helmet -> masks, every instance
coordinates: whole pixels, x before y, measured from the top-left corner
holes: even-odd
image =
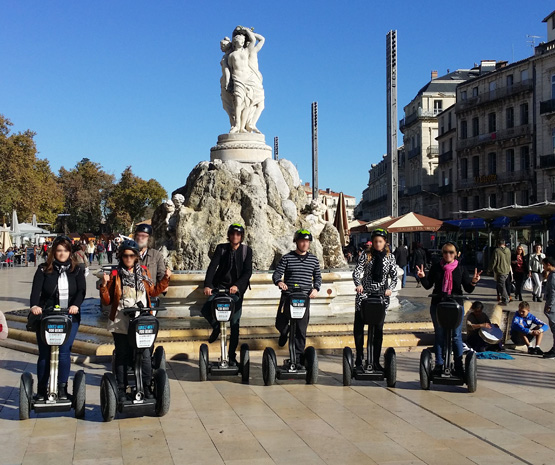
[[[125,239],[121,244],[118,249],[118,256],[122,254],[125,250],[130,250],[134,252],[134,253],[138,255],[139,253],[139,247],[137,243],[133,240]]]
[[[313,239],[312,235],[308,230],[304,229],[300,229],[295,232],[293,242],[297,242],[300,239],[306,239],[310,241],[314,240]]]
[[[150,236],[152,235],[153,231],[153,229],[151,225],[147,224],[140,224],[136,226],[135,230],[135,234],[140,233],[146,233]]]
[[[243,238],[245,233],[244,227],[240,224],[238,223],[234,223],[229,226],[227,233],[228,237],[232,232],[239,232]]]
[[[387,230],[383,229],[374,229],[371,234],[371,238],[373,239],[378,236],[382,237],[385,239],[386,239],[388,234]]]

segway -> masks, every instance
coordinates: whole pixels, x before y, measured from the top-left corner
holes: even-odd
[[[421,354],[419,371],[420,373],[420,384],[422,389],[426,390],[430,389],[430,383],[441,385],[467,385],[468,391],[472,393],[476,391],[477,385],[477,364],[476,353],[473,351],[468,352],[465,357],[465,365],[464,374],[462,377],[455,374],[452,341],[453,331],[461,324],[464,313],[464,307],[454,299],[448,299],[438,303],[436,311],[436,319],[438,323],[445,331],[445,352],[444,356],[445,360],[441,373],[437,374],[433,374],[432,350],[428,349],[424,349]]]
[[[295,338],[297,321],[301,320],[309,309],[310,301],[308,293],[296,290],[292,291],[283,291],[286,300],[281,311],[289,307],[289,323],[290,327],[289,336],[289,359],[285,359],[282,366],[278,367],[275,351],[271,347],[267,347],[263,353],[262,366],[264,385],[269,386],[273,385],[277,379],[282,380],[305,379],[307,384],[315,384],[318,380],[318,360],[316,350],[311,346],[307,347],[301,357],[301,363],[307,368],[303,369],[298,369],[296,363],[296,357]]]
[[[384,358],[384,371],[378,371],[374,369],[374,363],[379,361],[373,360],[373,343],[375,327],[383,325],[385,319],[386,309],[386,304],[382,296],[375,295],[371,295],[361,299],[361,306],[360,310],[364,325],[368,325],[367,347],[366,348],[367,359],[361,370],[356,368],[353,363],[353,356],[351,348],[347,346],[343,350],[343,382],[344,386],[350,386],[353,378],[357,380],[366,381],[382,381],[385,379],[388,387],[395,387],[397,374],[396,355],[394,348],[390,347],[385,351]]]
[[[107,422],[113,420],[117,412],[131,411],[144,412],[153,412],[158,416],[164,416],[170,409],[170,392],[169,379],[165,369],[160,367],[153,371],[151,391],[155,394],[153,399],[146,399],[142,375],[142,361],[144,351],[152,347],[157,337],[159,326],[157,318],[151,314],[151,309],[143,306],[139,301],[137,307],[125,309],[122,311],[131,318],[128,333],[129,341],[133,350],[133,373],[128,373],[125,400],[119,399],[117,381],[114,372],[108,372],[103,375],[100,386],[100,399],[102,418]]]
[[[68,394],[68,399],[59,399],[57,390],[59,363],[59,347],[64,344],[72,329],[72,321],[67,309],[56,308],[43,311],[40,323],[40,336],[45,344],[51,346],[50,363],[50,373],[46,396],[44,400],[35,399],[33,393],[33,378],[30,372],[23,373],[21,377],[19,396],[19,415],[21,420],[29,419],[31,410],[37,413],[46,412],[59,412],[74,409],[75,417],[80,419],[85,416],[86,387],[85,372],[81,370],[77,371],[73,379],[73,394]]]
[[[229,363],[227,355],[227,324],[235,312],[235,302],[231,296],[228,289],[218,289],[212,303],[212,310],[214,319],[220,324],[220,339],[221,357],[219,362],[209,362],[209,352],[207,344],[201,344],[199,352],[199,377],[200,381],[206,381],[209,374],[216,376],[232,376],[241,375],[241,380],[243,384],[249,384],[250,368],[250,364],[249,347],[247,343],[241,345],[240,352],[240,359],[238,364],[233,366]]]

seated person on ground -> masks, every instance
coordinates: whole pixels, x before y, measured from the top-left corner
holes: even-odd
[[[540,349],[540,345],[542,338],[544,332],[549,329],[548,325],[540,320],[531,313],[529,304],[525,300],[519,304],[518,310],[513,319],[511,326],[511,338],[516,345],[527,345],[529,354],[543,355],[543,351]],[[535,348],[530,345],[535,337]]]
[[[470,308],[470,312],[467,317],[467,337],[466,342],[467,346],[477,352],[492,351],[499,351],[500,347],[500,344],[489,344],[480,336],[480,329],[490,329],[498,325],[492,324],[489,318],[483,310],[483,304],[479,301],[475,301]]]

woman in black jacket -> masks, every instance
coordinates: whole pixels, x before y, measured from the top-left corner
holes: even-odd
[[[453,297],[462,306],[463,289],[468,293],[472,293],[480,278],[481,273],[476,268],[472,279],[458,260],[459,254],[457,244],[447,241],[442,248],[442,258],[440,262],[433,264],[427,276],[423,266],[417,268],[417,274],[420,279],[425,290],[434,287],[431,303],[430,311],[435,333],[435,341],[434,348],[436,357],[435,373],[441,372],[444,362],[443,358],[445,338],[444,330],[438,324],[436,314],[437,304],[447,297]],[[462,357],[463,353],[462,336],[462,321],[453,333],[453,345],[455,370],[459,375],[463,375]]]
[[[58,382],[58,398],[67,400],[67,383],[70,371],[70,354],[72,345],[78,330],[80,319],[79,311],[86,294],[86,281],[82,270],[76,264],[72,256],[72,247],[71,240],[66,236],[59,236],[54,240],[45,264],[40,265],[35,274],[33,282],[30,300],[31,312],[35,315],[39,315],[58,305],[62,308],[67,308],[72,320],[72,327],[70,335],[64,344],[60,346]],[[37,366],[38,388],[37,398],[41,401],[45,397],[49,379],[50,347],[42,341],[41,335],[37,329],[37,340],[39,351]]]

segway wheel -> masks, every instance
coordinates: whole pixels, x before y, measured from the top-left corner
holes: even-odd
[[[200,381],[207,381],[208,377],[209,356],[207,344],[201,344],[199,351],[199,377]]]
[[[115,348],[112,353],[111,362],[111,371],[115,376],[116,372],[116,370],[115,359],[116,361]]]
[[[467,388],[470,393],[474,393],[477,388],[477,361],[476,354],[473,350],[466,355],[465,360],[465,373]]]
[[[350,347],[345,347],[343,350],[343,386],[350,386],[352,382],[353,366],[353,356],[352,351]]]
[[[170,390],[169,379],[167,373],[163,368],[158,368],[154,375],[154,392],[156,400],[155,408],[155,412],[157,416],[161,417],[167,414],[169,410],[170,406]]]
[[[424,349],[421,354],[420,361],[419,371],[420,377],[420,385],[422,389],[426,390],[430,390],[430,380],[431,372],[430,374],[431,358],[431,353],[428,349]]]
[[[85,414],[86,394],[86,379],[84,370],[80,370],[76,372],[73,381],[73,405],[75,414],[75,418],[80,419],[84,418]]]
[[[249,347],[246,343],[241,345],[240,354],[240,370],[242,378],[241,377],[242,384],[249,384],[250,368],[250,360]]]
[[[262,367],[264,384],[267,386],[270,386],[274,384],[276,379],[276,358],[275,353],[273,349],[268,347],[263,351]]]
[[[165,351],[163,346],[157,346],[153,354],[152,361],[152,365],[154,370],[161,369],[166,370],[166,356]]]
[[[104,421],[108,422],[112,421],[115,417],[117,405],[117,400],[116,393],[113,387],[117,385],[115,382],[115,376],[111,373],[105,373],[101,379],[100,390],[100,403],[102,416]],[[110,380],[110,376],[114,378],[114,386]]]
[[[317,354],[314,347],[310,346],[305,349],[304,356],[307,370],[306,377],[306,384],[316,384],[318,381],[318,359]]]
[[[385,352],[384,356],[384,360],[385,366],[384,365],[387,387],[395,387],[396,383],[397,371],[396,358],[396,354],[394,348],[390,347]]]
[[[19,416],[20,420],[26,420],[30,418],[31,404],[32,397],[33,393],[33,379],[31,374],[27,372],[22,374],[20,381],[19,400]]]

